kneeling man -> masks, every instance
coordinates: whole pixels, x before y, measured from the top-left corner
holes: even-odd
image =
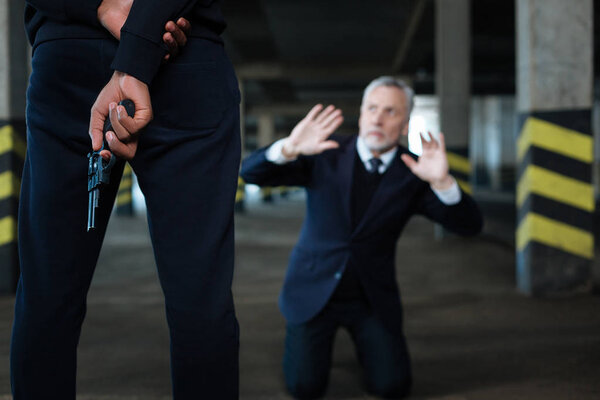
[[[443,134],[437,140],[423,141],[423,154],[417,158],[399,143],[401,136],[408,134],[409,117],[413,104],[413,90],[403,83],[390,77],[380,77],[371,82],[364,91],[360,114],[358,135],[329,137],[342,123],[341,111],[332,107],[315,106],[293,130],[290,136],[252,154],[243,162],[241,175],[246,182],[267,186],[305,186],[307,193],[307,212],[299,240],[292,252],[279,304],[287,323],[283,366],[287,387],[293,396],[304,399],[320,397],[325,393],[330,369],[334,336],[339,327],[347,328],[354,342],[359,360],[363,368],[369,392],[385,398],[401,398],[409,393],[411,382],[410,362],[402,326],[402,309],[395,273],[396,242],[410,217],[415,214],[422,214],[461,235],[475,235],[482,229],[482,217],[472,198],[462,191],[449,173]]]

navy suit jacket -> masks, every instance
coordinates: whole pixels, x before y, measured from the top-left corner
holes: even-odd
[[[457,205],[447,206],[431,191],[429,184],[416,177],[401,160],[400,154],[409,152],[402,145],[385,173],[363,217],[353,230],[351,215],[351,198],[356,148],[356,135],[345,137],[331,137],[340,143],[339,148],[313,156],[302,156],[292,162],[280,165],[268,161],[265,156],[267,148],[260,149],[245,159],[242,165],[241,175],[246,182],[266,186],[305,186],[307,194],[307,211],[299,239],[290,256],[288,269],[279,301],[280,310],[289,323],[302,323],[314,317],[326,304],[337,286],[350,259],[356,267],[359,278],[372,308],[388,328],[395,332],[402,333],[402,311],[398,287],[395,277],[395,257],[396,243],[409,218],[415,214],[422,214],[439,223],[449,230],[462,235],[476,234],[482,229],[482,218],[477,206],[469,195],[462,193],[462,199]]]

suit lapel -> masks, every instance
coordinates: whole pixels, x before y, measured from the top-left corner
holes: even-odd
[[[402,153],[401,148],[399,148],[390,165],[384,174],[378,187],[362,218],[353,233],[354,237],[363,231],[378,213],[385,212],[385,203],[396,194],[400,191],[404,180],[409,179],[408,169],[402,161],[399,155]]]
[[[340,182],[341,192],[343,195],[343,205],[346,221],[351,221],[351,196],[352,184],[354,177],[354,161],[356,156],[356,135],[352,140],[348,141],[343,152],[339,157],[337,167],[340,172]]]

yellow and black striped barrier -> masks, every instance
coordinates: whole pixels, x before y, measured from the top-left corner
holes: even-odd
[[[18,204],[22,172],[26,151],[26,143],[24,139],[15,127],[15,124],[0,123],[0,294],[14,293],[18,276],[17,220]]]
[[[535,295],[546,295],[588,286],[591,275],[591,262],[594,256],[593,214],[595,207],[594,191],[592,183],[593,139],[591,132],[591,112],[587,110],[538,112],[521,116],[521,132],[517,144],[518,171],[517,176],[517,229],[516,236],[517,258],[517,285],[522,292]]]
[[[289,197],[292,193],[299,190],[299,187],[279,186],[277,187],[261,187],[261,199],[263,202],[270,203],[274,201],[277,194],[280,199],[285,199]]]
[[[120,183],[116,199],[116,214],[120,216],[133,216],[132,192],[133,184],[133,171],[129,163],[126,163],[124,169],[122,177]]]
[[[273,198],[273,188],[271,187],[261,187],[260,191],[261,195],[261,198],[262,202],[268,203],[272,203],[274,199]]]
[[[277,188],[279,192],[279,196],[283,199],[287,198],[289,196],[290,192],[290,188],[286,186],[280,186]]]
[[[450,174],[455,178],[458,184],[465,193],[472,194],[472,187],[470,183],[470,179],[472,170],[469,158],[468,147],[456,147],[452,148],[447,148],[447,156]]]
[[[235,212],[241,212],[245,211],[245,183],[243,179],[239,176],[238,179],[237,192],[236,190],[235,203],[234,208]]]

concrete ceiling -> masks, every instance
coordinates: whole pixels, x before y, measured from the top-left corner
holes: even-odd
[[[226,45],[240,79],[244,81],[245,102],[251,116],[255,110],[276,106],[281,115],[293,115],[316,102],[331,102],[356,106],[365,85],[376,76],[390,74],[403,76],[411,82],[418,94],[432,94],[435,90],[434,0],[378,0],[369,2],[362,0],[225,0],[222,8],[229,25],[225,35]],[[472,94],[515,94],[515,0],[472,0]],[[596,39],[599,29],[595,23]]]

